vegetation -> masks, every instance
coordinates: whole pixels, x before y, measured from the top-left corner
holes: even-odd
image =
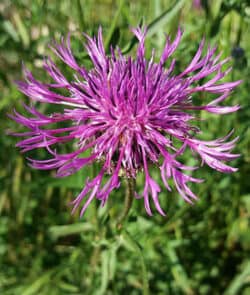
[[[200,1],[182,0],[125,1],[105,0],[48,1],[44,0],[3,0],[0,4],[0,85],[1,92],[0,107],[1,141],[0,204],[0,293],[5,295],[110,294],[218,294],[233,295],[250,293],[250,233],[249,228],[250,206],[250,128],[249,92],[250,88],[250,7],[247,0],[201,0],[201,7],[194,4]],[[207,130],[206,139],[212,139],[227,134],[232,128],[240,138],[236,151],[242,156],[232,164],[240,170],[233,174],[222,174],[204,166],[195,176],[207,180],[202,184],[192,186],[193,191],[201,198],[192,206],[186,203],[174,192],[161,191],[161,203],[167,214],[165,218],[156,213],[152,218],[146,215],[143,200],[134,200],[132,209],[120,230],[115,226],[124,207],[125,180],[121,189],[112,194],[106,207],[100,208],[98,202],[91,204],[83,218],[79,219],[78,214],[71,215],[69,203],[83,187],[88,174],[95,173],[96,167],[89,167],[72,176],[61,179],[53,178],[54,172],[35,171],[26,165],[25,158],[15,147],[17,139],[6,135],[6,130],[22,130],[16,124],[7,118],[7,113],[23,109],[21,102],[27,100],[17,89],[13,81],[22,79],[22,61],[41,81],[47,79],[41,66],[43,57],[52,54],[47,44],[72,31],[72,46],[76,57],[83,65],[90,65],[82,45],[83,38],[80,32],[95,33],[102,24],[107,51],[110,44],[119,44],[124,51],[134,55],[135,40],[128,30],[132,26],[137,26],[140,22],[149,26],[148,53],[154,47],[159,55],[165,42],[164,32],[174,37],[179,24],[184,30],[183,40],[175,55],[177,62],[177,69],[182,70],[192,57],[204,35],[207,43],[218,46],[218,50],[223,52],[222,57],[232,56],[232,71],[227,79],[233,80],[242,79],[242,83],[226,102],[231,105],[240,104],[243,108],[236,113],[220,116],[200,113],[200,127]],[[184,163],[192,164],[193,159],[191,155],[183,159]],[[51,106],[40,104],[40,109],[46,112]],[[136,181],[139,189],[143,175]],[[152,167],[155,178],[159,177]],[[39,156],[40,151],[34,151],[35,155]]]

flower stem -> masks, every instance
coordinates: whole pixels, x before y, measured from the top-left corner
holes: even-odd
[[[133,198],[134,200],[135,184],[135,179],[133,178],[126,178],[127,182],[126,188],[126,192],[124,205],[124,209],[120,216],[118,218],[116,226],[119,230],[122,228],[122,222],[124,221],[128,214],[132,206]]]

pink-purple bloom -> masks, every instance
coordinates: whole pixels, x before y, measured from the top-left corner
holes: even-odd
[[[174,74],[175,59],[169,62],[170,57],[178,47],[183,33],[179,28],[173,43],[168,37],[158,63],[153,50],[150,60],[145,59],[145,44],[146,30],[141,28],[131,29],[138,40],[136,57],[124,56],[119,48],[115,49],[111,47],[110,56],[105,53],[102,36],[102,31],[100,27],[97,37],[92,38],[85,34],[86,42],[85,48],[93,64],[92,69],[88,70],[77,62],[71,50],[70,37],[53,46],[52,50],[64,63],[75,71],[74,80],[69,81],[49,57],[44,59],[44,69],[53,80],[53,83],[44,83],[35,79],[30,71],[24,69],[26,82],[18,82],[19,89],[33,102],[30,106],[23,105],[30,116],[26,117],[15,111],[11,118],[28,128],[27,132],[13,134],[13,135],[27,137],[16,145],[24,152],[42,148],[47,150],[50,155],[50,159],[42,160],[28,158],[31,166],[37,169],[57,169],[57,177],[64,177],[98,161],[102,164],[99,173],[92,179],[88,179],[83,189],[72,203],[74,212],[81,205],[81,216],[95,197],[104,205],[112,191],[119,187],[121,177],[136,178],[138,173],[143,171],[145,180],[142,195],[147,213],[152,216],[151,203],[153,203],[159,213],[165,215],[159,201],[160,187],[152,177],[149,167],[152,163],[159,168],[161,178],[167,190],[171,190],[169,180],[173,179],[173,184],[184,200],[190,203],[197,198],[188,186],[188,182],[201,183],[202,179],[195,178],[186,172],[198,168],[182,164],[179,157],[188,149],[200,157],[201,162],[220,172],[229,173],[238,170],[226,164],[240,155],[230,153],[238,138],[228,141],[232,131],[225,137],[210,141],[201,140],[196,136],[202,132],[192,124],[197,117],[193,113],[201,110],[220,115],[237,111],[239,106],[224,106],[220,105],[241,81],[225,82],[220,81],[231,70],[221,70],[228,59],[220,61],[221,54],[216,54],[216,48],[208,48],[203,55],[204,39],[200,44],[197,52],[187,67],[180,74]],[[61,105],[61,112],[43,114],[35,108],[36,102]],[[193,103],[193,93],[210,95],[214,98],[210,103],[198,106]],[[68,153],[59,153],[56,147],[72,141],[72,151]],[[105,184],[104,175],[110,175]],[[64,124],[60,129],[58,123]],[[170,66],[165,66],[167,60]],[[140,197],[136,192],[134,197]]]
[[[201,0],[193,0],[193,4],[194,8],[198,9],[202,9],[202,5]]]

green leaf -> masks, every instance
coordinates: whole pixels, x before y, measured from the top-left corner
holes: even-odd
[[[77,292],[79,292],[79,288],[71,284],[64,282],[65,281],[61,281],[58,283],[58,287],[64,291],[68,292],[67,293],[67,294],[71,294]]]
[[[150,36],[157,32],[157,31],[172,20],[177,14],[181,9],[186,1],[187,0],[177,0],[170,8],[166,10],[159,16],[148,25],[148,36]]]
[[[2,22],[4,23],[2,24],[3,28],[8,35],[16,42],[20,41],[19,40],[19,38],[18,34],[13,25],[10,21],[7,20]]]
[[[100,288],[97,292],[97,295],[101,295],[106,294],[107,286],[108,288],[109,274],[109,252],[110,251],[106,250],[102,252],[101,259],[102,262],[101,267],[101,284]]]
[[[148,26],[147,24],[148,32],[148,36],[150,36],[157,32],[157,31],[172,20],[177,14],[183,6],[186,1],[187,0],[177,0],[171,7],[166,10],[159,16],[152,21]],[[125,54],[129,52],[138,41],[138,39],[134,36],[126,46],[122,49],[122,53]],[[141,26],[143,22],[141,18],[141,20],[139,24],[139,26]]]
[[[124,231],[122,235],[121,236],[122,241],[124,245],[124,246],[133,251],[135,251],[138,256],[138,257],[140,260],[142,271],[143,290],[143,295],[150,295],[149,290],[148,277],[146,265],[144,257],[142,253],[142,249],[139,243],[132,237],[128,231]]]
[[[22,20],[22,19],[20,15],[16,10],[13,14],[13,19],[17,28],[17,30],[22,41],[24,47],[27,48],[28,48],[29,44],[30,44],[30,40],[28,30],[26,26]]]
[[[119,6],[115,15],[111,23],[111,25],[106,38],[105,41],[105,45],[104,45],[106,50],[108,50],[111,43],[114,44],[117,39],[117,35],[118,31],[117,24],[118,21],[124,4],[124,0],[120,0],[119,2]]]
[[[172,242],[168,242],[167,245],[167,253],[169,258],[171,262],[171,264],[170,268],[173,276],[176,282],[176,283],[182,290],[185,294],[195,294],[191,287],[191,284],[187,275],[185,271],[180,262]]]
[[[118,239],[118,241],[111,245],[109,252],[110,257],[109,260],[109,279],[112,280],[114,279],[116,271],[117,263],[117,250],[119,249],[120,245],[120,239]]]
[[[88,223],[84,222],[86,223],[78,223],[67,225],[65,225],[53,226],[49,228],[49,233],[51,237],[55,240],[59,239],[58,238],[66,236],[75,234],[79,234],[84,233],[84,232],[93,230],[94,226],[92,224]]]
[[[240,294],[241,289],[247,284],[249,284],[250,280],[249,281],[250,275],[250,262],[249,262],[242,264],[242,271],[237,275],[236,276],[228,287],[225,291],[224,295],[231,295]]]
[[[39,294],[39,291],[42,287],[48,285],[50,281],[50,279],[54,272],[54,269],[46,272],[36,280],[30,285],[22,291],[22,295],[32,295]]]

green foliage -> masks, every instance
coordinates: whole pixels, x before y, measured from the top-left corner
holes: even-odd
[[[191,0],[118,1],[104,0],[49,1],[45,0],[3,0],[0,4],[0,85],[1,92],[0,109],[1,130],[0,211],[0,293],[4,295],[115,294],[249,294],[250,264],[249,260],[250,240],[249,224],[250,210],[250,154],[250,110],[249,106],[250,74],[250,7],[248,1],[224,0],[201,1],[204,9],[194,9]],[[15,147],[16,139],[5,135],[5,130],[19,128],[16,124],[7,119],[6,114],[14,108],[21,109],[21,101],[26,99],[16,88],[13,81],[21,78],[21,63],[23,62],[33,71],[34,75],[44,81],[49,78],[44,75],[41,67],[43,56],[49,54],[48,43],[72,30],[75,37],[72,41],[75,54],[80,63],[90,66],[79,38],[82,31],[93,34],[101,23],[104,29],[105,45],[108,51],[110,44],[119,44],[124,52],[132,53],[136,41],[128,31],[129,26],[136,26],[140,21],[149,26],[148,50],[155,46],[158,55],[164,44],[164,32],[174,35],[179,23],[185,29],[182,45],[175,55],[179,71],[185,67],[197,48],[199,42],[205,34],[208,43],[217,44],[224,56],[230,55],[234,47],[244,48],[243,56],[235,56],[232,60],[233,70],[230,79],[244,79],[243,83],[235,92],[228,103],[238,103],[243,106],[241,111],[220,118],[215,115],[200,114],[200,124],[209,139],[224,135],[233,128],[240,139],[237,150],[242,156],[234,163],[240,171],[232,175],[222,175],[207,168],[200,169],[197,176],[206,180],[203,184],[194,186],[194,190],[201,198],[193,207],[184,203],[176,192],[170,193],[163,189],[161,196],[162,207],[167,209],[167,218],[156,215],[150,219],[145,213],[143,200],[136,200],[127,220],[119,231],[114,227],[123,207],[125,186],[113,193],[106,207],[100,208],[98,202],[91,204],[82,220],[76,215],[70,215],[70,202],[83,186],[88,175],[95,174],[97,167],[89,167],[70,177],[63,179],[53,179],[54,172],[33,171],[26,164],[23,157]],[[137,187],[140,192],[143,177],[139,176]],[[50,111],[48,106],[40,105],[41,111]],[[182,159],[187,163],[194,160],[190,156]],[[46,156],[38,150],[35,155]],[[156,171],[152,171],[157,179]]]

